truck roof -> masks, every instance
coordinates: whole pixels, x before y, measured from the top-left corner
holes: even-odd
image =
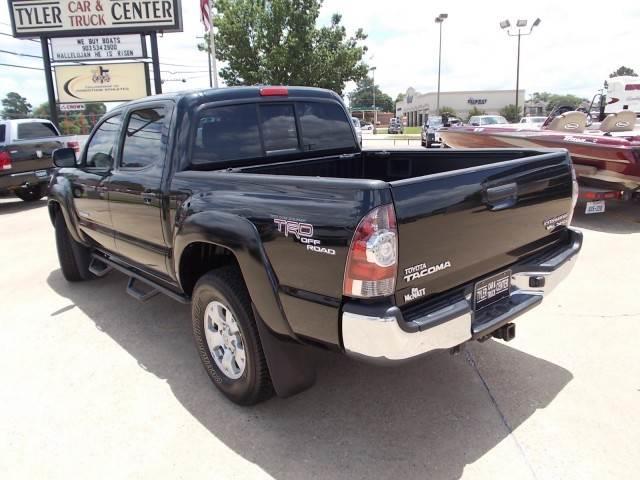
[[[188,103],[197,105],[207,103],[230,100],[253,99],[265,98],[259,94],[262,89],[272,87],[269,85],[262,85],[260,86],[248,86],[201,89],[188,90],[168,93],[145,97],[128,102],[118,106],[112,111],[114,111],[141,103],[160,100],[173,100],[177,102],[184,101]],[[291,98],[300,97],[309,98],[332,99],[342,102],[342,98],[336,93],[330,90],[312,87],[286,86],[273,86],[287,89],[287,97]],[[274,95],[273,98],[278,98],[280,95]]]

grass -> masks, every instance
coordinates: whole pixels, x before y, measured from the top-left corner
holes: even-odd
[[[407,134],[420,134],[421,130],[421,127],[417,126],[413,126],[415,127],[405,127],[404,129],[404,133]]]

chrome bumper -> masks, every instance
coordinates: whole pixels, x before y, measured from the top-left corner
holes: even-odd
[[[419,319],[405,322],[399,307],[374,307],[349,302],[343,307],[342,324],[342,338],[344,349],[348,354],[370,362],[387,364],[405,360],[436,350],[452,348],[473,339],[488,335],[492,332],[538,304],[548,294],[569,274],[575,264],[582,242],[582,233],[570,230],[570,240],[566,247],[554,252],[553,256],[533,264],[527,263],[511,266],[512,280],[510,297],[495,304],[501,308],[488,306],[478,313],[479,319],[473,309],[472,284],[467,288],[465,298],[437,310],[429,312]]]

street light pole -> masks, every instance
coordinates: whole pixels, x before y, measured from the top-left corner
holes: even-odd
[[[441,72],[441,64],[442,42],[442,25],[445,19],[448,18],[448,14],[444,13],[439,15],[439,16],[435,18],[435,22],[439,24],[439,47],[438,70],[437,95],[437,102],[436,109],[439,114],[440,107],[440,94]]]
[[[516,112],[516,116],[519,116],[519,78],[520,60],[520,56],[521,34],[520,29],[518,29],[518,33],[517,38],[518,38],[517,47],[517,66],[516,83],[515,102]],[[517,119],[518,122],[521,119],[517,118]]]
[[[373,99],[374,121],[374,129],[377,124],[377,119],[376,98],[376,94],[375,77],[375,73],[376,67],[371,67],[370,69],[372,72],[372,81]]]
[[[534,27],[538,26],[541,22],[541,18],[536,18],[532,25],[527,33],[522,33],[522,28],[527,27],[527,20],[518,19],[516,22],[517,33],[512,33],[509,30],[511,24],[509,20],[502,20],[499,25],[502,29],[506,29],[509,36],[517,36],[518,41],[517,44],[517,64],[516,81],[515,102],[517,122],[519,119],[520,114],[519,109],[519,78],[520,62],[521,40],[521,36],[526,36],[531,34]]]

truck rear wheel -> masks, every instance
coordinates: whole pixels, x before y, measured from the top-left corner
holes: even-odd
[[[33,186],[27,187],[22,187],[14,191],[15,195],[19,198],[24,201],[35,201],[39,200],[45,196],[45,189],[44,185],[41,184]]]
[[[89,249],[80,244],[73,239],[70,234],[63,216],[59,211],[55,218],[55,233],[58,256],[60,265],[63,275],[67,281],[74,282],[88,280],[95,277],[89,270],[91,259]]]
[[[239,405],[253,405],[267,399],[273,394],[273,390],[264,354],[253,314],[249,295],[240,273],[236,267],[230,266],[214,270],[206,274],[199,279],[194,289],[192,301],[192,325],[194,338],[200,358],[207,373],[215,385],[227,398]]]

